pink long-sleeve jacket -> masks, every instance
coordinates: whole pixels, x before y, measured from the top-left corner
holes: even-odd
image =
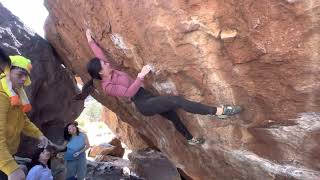
[[[112,74],[111,79],[102,79],[102,83],[101,84],[103,89],[106,94],[106,95],[118,97],[127,97],[131,98],[132,97],[136,94],[139,89],[139,88],[143,86],[143,79],[138,77],[134,80],[126,73],[121,71],[115,70],[114,69]],[[93,41],[92,40],[89,44],[92,50],[96,57],[103,61],[110,63],[110,62],[105,55],[99,46]]]

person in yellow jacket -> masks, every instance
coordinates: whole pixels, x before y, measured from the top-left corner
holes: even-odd
[[[48,140],[36,126],[30,121],[25,113],[31,110],[31,106],[24,90],[24,86],[31,85],[30,75],[31,67],[31,61],[25,57],[16,55],[18,56],[10,56],[11,66],[7,72],[2,73],[0,81],[0,174],[5,174],[9,180],[25,180],[25,175],[22,169],[17,164],[12,156],[16,153],[20,142],[20,137],[21,133],[39,140],[40,142],[40,146],[44,147],[48,145]]]

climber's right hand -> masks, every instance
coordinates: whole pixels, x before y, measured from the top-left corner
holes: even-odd
[[[90,43],[90,42],[94,41],[92,37],[92,33],[90,29],[87,29],[86,32],[87,41]]]
[[[25,180],[25,175],[22,169],[19,168],[17,169],[10,174],[8,176],[8,180]]]
[[[151,66],[150,65],[147,65],[143,66],[143,67],[141,71],[138,75],[139,78],[143,79],[151,70]]]

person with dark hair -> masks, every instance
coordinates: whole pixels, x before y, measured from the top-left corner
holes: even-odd
[[[6,75],[6,71],[8,72],[9,70],[10,65],[11,67],[11,62],[9,57],[1,47],[0,49],[0,79],[1,79]]]
[[[86,161],[86,156],[85,152],[90,146],[87,136],[87,135],[82,132],[80,132],[78,127],[73,123],[70,123],[65,126],[64,131],[64,135],[65,143],[62,145],[57,145],[53,143],[50,144],[55,147],[59,150],[66,150],[64,157],[65,161],[66,171],[66,178],[76,177],[79,180],[83,180],[86,176],[87,166]]]
[[[20,137],[22,133],[28,136],[38,139],[40,142],[40,146],[46,147],[48,143],[48,139],[43,134],[29,119],[25,113],[33,109],[23,88],[31,84],[30,74],[31,70],[31,61],[23,56],[15,55],[17,56],[10,56],[11,65],[9,70],[4,77],[0,79],[0,176],[2,179],[17,180],[25,179],[25,174],[16,162],[12,156],[17,152],[20,142]]]
[[[29,172],[26,178],[26,180],[53,180],[53,178],[51,170],[51,153],[49,149],[45,148],[39,148],[41,149],[37,149],[35,153],[33,154],[31,163],[28,166]]]
[[[110,62],[98,45],[97,45],[92,37],[91,31],[87,29],[86,36],[89,44],[96,57],[90,60],[90,61],[87,65],[87,70],[92,79],[85,84],[82,89],[82,93],[74,97],[79,100],[85,99],[94,90],[93,81],[95,79],[100,80],[102,88],[106,95],[117,97],[126,97],[130,98],[141,113],[146,116],[152,116],[156,114],[159,114],[172,122],[177,130],[186,138],[188,143],[192,145],[200,144],[204,143],[204,139],[193,137],[181,121],[175,110],[179,108],[191,113],[205,115],[216,115],[221,118],[225,118],[237,114],[242,110],[240,106],[228,105],[224,105],[221,107],[213,107],[199,103],[190,101],[178,96],[156,96],[154,95],[143,87],[143,81],[145,76],[150,72],[151,68],[147,65],[142,68],[141,72],[137,75],[136,79],[132,79],[129,75],[124,72],[116,70],[110,66]]]

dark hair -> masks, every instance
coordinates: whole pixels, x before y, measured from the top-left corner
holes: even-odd
[[[90,79],[87,83],[86,82],[82,88],[82,92],[80,94],[76,95],[74,99],[79,100],[84,100],[89,94],[93,92],[95,88],[93,82],[94,79],[102,80],[102,79],[99,73],[102,69],[102,68],[101,64],[100,59],[95,57],[96,58],[91,59],[87,65],[87,71],[90,75],[91,77],[91,81]]]
[[[70,141],[70,140],[72,136],[69,132],[68,129],[68,128],[70,125],[74,125],[76,128],[76,134],[79,135],[79,129],[75,123],[69,123],[65,126],[64,131],[64,138],[66,141]]]
[[[9,57],[1,47],[0,50],[0,65],[6,65],[11,66],[11,61]]]
[[[46,165],[42,164],[44,163],[39,162],[40,154],[46,149],[50,152],[51,154],[50,150],[47,149],[48,148],[39,148],[41,149],[37,149],[32,156],[32,158],[31,162],[27,164],[27,166],[28,170],[29,170],[35,166],[38,165],[42,165],[45,169]],[[51,169],[51,156],[47,163],[48,168]]]
[[[102,80],[101,76],[99,75],[101,74],[99,74],[102,69],[101,63],[100,59],[95,57],[96,58],[91,59],[87,65],[87,71],[90,75],[93,78],[91,79],[95,79]]]

